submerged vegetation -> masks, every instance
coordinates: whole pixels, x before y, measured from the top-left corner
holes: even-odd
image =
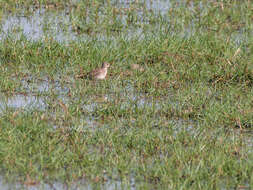
[[[90,1],[4,1],[0,2],[0,17],[1,23],[0,48],[0,170],[5,178],[28,186],[59,181],[71,185],[81,181],[95,188],[100,188],[107,183],[118,184],[124,189],[157,189],[161,188],[174,189],[249,189],[253,187],[253,53],[253,37],[252,33],[253,21],[253,2],[244,0],[240,1],[146,1]],[[89,80],[81,77],[105,61],[111,63],[106,80],[98,81]],[[106,189],[116,189],[111,186]]]

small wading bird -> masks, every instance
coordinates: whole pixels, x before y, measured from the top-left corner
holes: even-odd
[[[106,62],[103,63],[101,68],[98,68],[90,72],[89,73],[89,78],[92,79],[98,79],[102,80],[100,79],[105,79],[106,75],[107,75],[107,71],[110,66],[110,64]]]

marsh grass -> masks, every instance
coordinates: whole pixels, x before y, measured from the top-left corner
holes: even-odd
[[[252,106],[253,99],[252,30],[251,1],[216,2],[204,1],[170,1],[170,8],[166,11],[152,8],[153,4],[142,2],[83,1],[78,2],[58,1],[38,1],[31,7],[29,1],[8,2],[3,0],[0,5],[14,13],[28,11],[31,15],[34,9],[42,8],[48,11],[66,11],[70,16],[70,24],[75,36],[87,35],[85,39],[63,42],[57,41],[50,33],[40,40],[30,40],[28,35],[22,34],[18,37],[13,33],[0,40],[0,84],[1,88],[0,111],[0,160],[2,173],[5,177],[28,185],[58,181],[70,184],[83,179],[98,189],[109,180],[116,183],[120,179],[126,188],[147,189],[153,188],[190,189],[251,188],[253,184],[252,172],[253,168],[252,135],[253,115]],[[104,60],[112,63],[106,81],[91,81],[78,77],[100,65]],[[27,97],[31,96],[39,98],[38,106],[15,106],[14,100],[19,101],[20,96]],[[137,64],[143,69],[132,69],[132,64]],[[137,35],[132,35],[137,31],[142,31]],[[129,184],[134,179],[134,185]]]

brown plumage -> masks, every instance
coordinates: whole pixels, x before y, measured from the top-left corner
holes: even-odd
[[[110,66],[110,64],[106,62],[103,63],[101,68],[98,68],[94,70],[89,73],[89,78],[92,79],[98,79],[102,80],[100,79],[105,79],[106,75],[107,75],[107,71]]]

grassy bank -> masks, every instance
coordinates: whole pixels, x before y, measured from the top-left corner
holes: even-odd
[[[253,169],[252,133],[253,115],[252,107],[253,95],[252,39],[250,30],[252,29],[251,2],[247,1],[224,3],[210,3],[209,1],[182,3],[171,1],[170,9],[165,13],[161,11],[153,12],[140,3],[114,5],[108,2],[94,1],[94,4],[73,3],[69,24],[76,35],[88,35],[84,39],[65,42],[60,42],[48,33],[44,38],[34,41],[23,35],[16,37],[14,33],[0,40],[0,115],[0,163],[3,176],[31,185],[39,182],[60,181],[70,183],[84,179],[96,187],[109,181],[121,180],[127,189],[130,185],[130,180],[135,179],[135,189],[165,188],[174,189],[218,189],[241,188],[250,189],[253,185],[252,173]],[[111,63],[107,79],[103,81],[92,81],[78,77],[100,65],[104,61]],[[3,1],[3,5],[18,12],[17,7]],[[84,8],[93,16],[94,20],[85,18]],[[48,6],[49,2],[41,2],[41,6]],[[49,11],[62,11],[52,7]],[[29,5],[23,4],[22,11]],[[62,6],[65,11],[71,8]],[[130,6],[127,11],[124,6]]]

